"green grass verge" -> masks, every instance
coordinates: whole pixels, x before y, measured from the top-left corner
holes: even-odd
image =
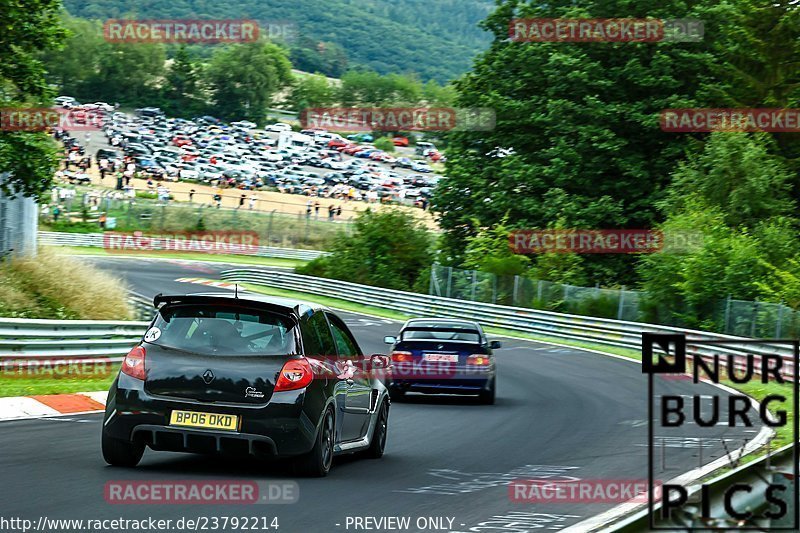
[[[58,252],[70,255],[117,256],[193,260],[208,262],[216,262],[257,266],[277,266],[293,268],[307,264],[306,260],[263,257],[257,256],[225,255],[194,253],[182,253],[162,252],[126,254],[122,253],[110,253],[106,250],[101,248],[81,247],[58,247]]]
[[[117,373],[118,364],[113,364],[106,368],[96,372],[92,370],[80,372],[74,371],[68,367],[35,369],[13,369],[6,368],[0,371],[0,397],[26,396],[101,391],[108,390]]]

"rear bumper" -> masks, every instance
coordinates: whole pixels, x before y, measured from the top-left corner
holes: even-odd
[[[455,373],[451,376],[439,376],[435,375],[427,377],[423,376],[417,377],[413,376],[403,377],[393,376],[390,386],[394,390],[435,394],[477,394],[490,388],[495,378],[495,369],[470,369]]]
[[[214,453],[240,455],[250,455],[258,457],[274,457],[278,455],[277,446],[271,438],[261,435],[186,428],[182,428],[145,424],[141,424],[134,427],[131,440],[143,442],[153,450],[198,453]]]
[[[207,453],[221,453],[244,454],[262,457],[276,457],[300,455],[311,450],[315,441],[319,422],[317,415],[323,412],[323,406],[310,405],[318,402],[307,400],[306,390],[275,393],[267,405],[249,407],[198,402],[150,395],[125,375],[119,377],[119,386],[112,387],[106,407],[103,431],[110,437],[122,440],[143,442],[155,450],[162,450]],[[173,410],[179,410],[236,415],[240,417],[239,429],[235,431],[170,426],[170,417]]]

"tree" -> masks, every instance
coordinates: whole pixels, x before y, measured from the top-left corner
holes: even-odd
[[[62,47],[58,49],[45,51],[42,55],[47,72],[48,81],[59,85],[62,93],[80,98],[92,99],[93,95],[86,92],[87,85],[92,78],[96,76],[99,69],[99,59],[108,45],[102,38],[102,29],[98,22],[62,15],[62,21],[68,33]]]
[[[164,91],[165,104],[162,106],[167,113],[175,115],[190,116],[199,113],[204,105],[204,99],[200,87],[201,67],[191,57],[186,46],[180,46],[167,70]]]
[[[0,0],[0,18],[3,28],[0,39],[0,107],[11,107],[49,104],[48,100],[52,95],[45,79],[45,72],[40,56],[43,51],[57,48],[65,37],[65,32],[59,21],[60,2],[56,0],[33,0],[23,3],[7,0]],[[0,132],[0,176],[5,176],[0,182],[0,191],[11,194],[17,193],[27,196],[38,196],[48,188],[59,159],[54,144],[43,132]]]
[[[335,102],[336,94],[336,89],[324,76],[316,75],[306,75],[302,76],[298,76],[288,99],[288,102],[291,108],[300,112],[304,109],[311,107],[329,106]]]
[[[166,51],[162,44],[119,43],[105,45],[100,51],[97,74],[86,81],[86,91],[103,101],[112,102],[123,102],[136,105],[150,104],[157,96],[165,71]]]
[[[221,49],[213,55],[208,70],[208,78],[217,112],[222,118],[251,120],[255,122],[263,122],[274,95],[278,90],[292,81],[291,66],[285,49],[273,44],[260,41],[258,42],[235,45]]]
[[[453,132],[449,137],[447,176],[431,204],[440,214],[450,253],[456,256],[465,248],[466,239],[474,233],[472,220],[477,218],[480,226],[492,226],[508,213],[515,227],[547,228],[559,221],[566,228],[651,228],[663,218],[654,205],[662,198],[675,164],[703,146],[694,135],[662,133],[658,121],[661,110],[676,107],[719,107],[731,102],[720,97],[722,60],[714,55],[721,26],[732,32],[733,22],[702,16],[718,4],[711,0],[694,2],[688,12],[683,4],[650,0],[633,4],[619,0],[575,2],[562,0],[544,3],[503,0],[482,25],[496,37],[489,50],[477,58],[474,69],[455,84],[460,94],[455,105],[466,108],[490,108],[496,112],[496,127],[491,131]],[[613,17],[625,12],[626,17],[699,18],[706,21],[705,37],[700,43],[516,43],[508,39],[509,22],[515,18],[544,18]],[[591,280],[601,283],[634,283],[633,257],[598,255],[582,260]]]
[[[389,137],[380,137],[374,141],[374,145],[376,149],[382,150],[386,152],[395,152],[395,146],[393,140]]]
[[[795,210],[787,185],[791,176],[781,158],[766,152],[767,139],[763,134],[713,133],[699,156],[692,158],[676,170],[665,201],[659,204],[668,217],[661,227],[667,241],[681,234],[699,234],[703,241],[680,253],[657,253],[641,258],[638,271],[653,308],[653,319],[676,322],[692,327],[718,328],[710,319],[718,302],[729,296],[738,299],[772,298],[785,293],[780,281],[797,274],[798,244],[797,220],[787,217]]]
[[[411,290],[420,274],[432,263],[431,247],[433,242],[428,231],[413,215],[401,210],[374,211],[368,210],[358,215],[352,236],[341,234],[332,247],[332,254],[314,260],[297,270],[300,273],[401,290]]]

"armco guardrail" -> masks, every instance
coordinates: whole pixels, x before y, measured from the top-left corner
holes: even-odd
[[[598,344],[640,350],[642,332],[687,334],[688,340],[687,348],[689,356],[706,358],[714,354],[736,356],[743,353],[754,353],[757,364],[764,355],[779,355],[784,361],[783,369],[786,376],[794,376],[793,350],[791,346],[767,345],[755,343],[742,343],[743,338],[651,324],[563,314],[526,308],[520,308],[470,301],[453,299],[362,285],[336,280],[258,269],[233,269],[222,272],[221,277],[228,281],[259,284],[338,298],[375,307],[393,310],[416,316],[456,317],[476,320],[491,326],[554,338],[584,341]],[[702,340],[725,341],[724,345],[709,346],[692,344],[691,340],[698,341]]]
[[[775,519],[765,518],[762,511],[770,505],[766,500],[765,495],[766,485],[771,484],[784,486],[787,492],[778,496],[797,505],[797,494],[794,494],[794,459],[795,449],[793,445],[788,445],[773,453],[721,475],[704,483],[707,487],[708,515],[714,517],[727,516],[725,509],[725,490],[737,484],[742,484],[753,489],[749,492],[740,491],[732,501],[732,507],[740,512],[747,510],[753,513],[753,518],[744,522],[740,520],[704,519],[702,515],[701,489],[699,485],[688,486],[689,497],[682,513],[672,513],[670,519],[660,517],[660,505],[654,506],[654,524],[658,529],[679,531],[688,529],[703,530],[737,530],[741,528],[766,531],[770,527],[793,528],[794,508],[789,509],[783,518]],[[645,509],[604,530],[616,533],[634,533],[650,531],[650,519],[649,510]]]
[[[80,233],[50,232],[42,231],[38,233],[39,243],[43,245],[104,248],[104,233]],[[324,251],[258,246],[256,254],[246,254],[262,257],[310,260],[329,253]],[[132,255],[136,250],[126,251]],[[119,249],[120,254],[127,252]]]
[[[42,364],[52,365],[56,361],[99,362],[119,361],[140,339],[148,325],[148,322],[138,322],[74,320],[39,320],[0,318],[0,363],[25,361],[27,367]]]

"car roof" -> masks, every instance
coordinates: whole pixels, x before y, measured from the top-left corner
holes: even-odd
[[[236,292],[193,293],[166,295],[159,294],[154,299],[154,307],[158,308],[161,303],[207,303],[236,301],[245,304],[259,304],[275,308],[281,311],[294,314],[299,317],[305,314],[312,314],[318,311],[330,311],[328,308],[317,303],[298,299],[280,297],[240,291]]]

